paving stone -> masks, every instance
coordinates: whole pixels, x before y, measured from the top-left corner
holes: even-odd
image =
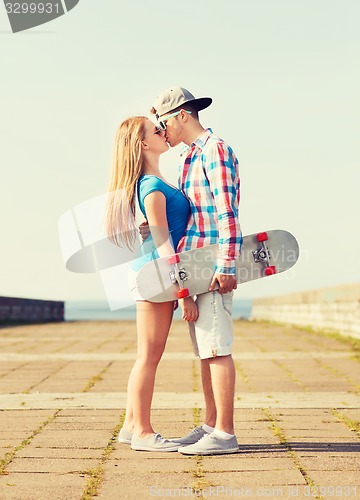
[[[334,486],[343,485],[341,486],[352,485],[356,485],[358,488],[358,495],[360,492],[360,486],[359,471],[347,470],[345,475],[344,471],[319,471],[310,469],[308,472],[309,474],[318,486],[324,485],[329,486],[329,485]]]
[[[9,450],[21,445],[22,441],[24,440],[26,436],[22,437],[17,438],[19,439],[4,439],[0,440],[0,448],[2,449]]]
[[[26,438],[30,435],[31,435],[35,428],[33,428],[30,432],[26,429],[24,429],[21,433],[20,431],[16,431],[14,432],[10,430],[8,431],[0,431],[0,442],[2,442],[8,440],[12,441],[13,440],[22,440]]]
[[[88,418],[84,427],[84,422],[79,422],[75,420],[71,422],[65,422],[58,420],[52,424],[51,429],[53,431],[83,431],[85,426],[87,431],[92,431],[96,432],[99,431],[108,431],[111,433],[114,428],[118,422],[114,420],[112,420],[109,422],[98,421],[98,422],[92,420]]]
[[[360,421],[360,410],[358,409],[341,409],[339,412],[349,419],[355,421]],[[335,416],[334,418],[336,418]]]
[[[100,461],[95,459],[89,460],[70,458],[51,458],[37,457],[35,458],[16,458],[8,465],[6,469],[8,473],[26,473],[30,474],[37,473],[55,473],[59,474],[80,473],[98,465]]]
[[[32,443],[27,446],[16,453],[16,458],[40,458],[51,459],[55,458],[62,459],[74,459],[95,460],[99,461],[101,458],[103,449],[101,448],[96,449],[72,448],[53,448],[35,447]]]
[[[76,431],[70,430],[63,431],[55,429],[53,430],[47,428],[42,432],[35,436],[32,442],[34,446],[43,447],[55,446],[56,447],[65,447],[67,448],[72,447],[76,448],[78,447],[87,448],[85,447],[93,448],[106,447],[111,437],[112,432],[108,431],[95,432],[87,430]]]
[[[340,427],[342,427],[341,423],[333,420],[331,416],[322,418],[320,416],[319,420],[314,422],[314,417],[294,417],[294,416],[288,419],[281,419],[281,428],[284,430],[318,429],[325,429],[336,430]]]
[[[124,492],[127,498],[148,498],[154,496],[170,497],[171,494],[179,496],[179,492],[184,491],[191,491],[191,486],[195,483],[196,479],[191,473],[177,473],[173,474],[151,473],[141,473],[141,480],[139,480],[139,475],[138,471],[130,473],[124,471],[120,471],[118,467],[115,474],[112,468],[106,467],[105,480],[100,490],[98,498],[109,500],[119,498],[119,492]],[[168,493],[166,496],[166,490]]]
[[[328,454],[321,456],[301,457],[301,463],[305,468],[306,470],[319,471],[341,471],[345,472],[350,471],[355,471],[359,472],[359,456],[355,453],[351,456],[344,456],[344,453],[339,453],[338,456],[328,456]]]
[[[243,442],[242,440],[238,440],[239,444],[239,452],[244,458],[255,456],[261,456],[265,455],[271,457],[280,457],[286,455],[286,448],[282,445],[273,441],[268,440],[264,440],[260,443],[259,440],[254,440],[251,442]]]
[[[240,448],[240,452],[245,453],[251,452],[254,450],[258,450],[262,451],[265,450],[273,452],[274,451],[280,451],[285,452],[285,447],[280,444],[276,438],[267,437],[260,437],[258,436],[254,438],[250,437],[244,437],[238,438],[239,448]]]
[[[32,500],[46,499],[59,500],[81,498],[82,491],[84,490],[87,478],[76,474],[71,474],[67,475],[61,474],[52,474],[34,473],[30,475],[26,473],[12,473],[5,476],[0,476],[1,500],[17,500],[21,499]]]
[[[336,445],[333,449],[327,450],[329,449],[307,450],[300,450],[302,449],[297,450],[298,456],[302,459],[307,459],[307,458],[311,459],[315,458],[327,460],[327,458],[333,458],[339,460],[343,457],[346,463],[347,459],[359,458],[358,451],[351,452],[351,447],[347,450],[345,449],[346,445],[339,445],[337,450]]]
[[[296,442],[301,443],[309,443],[312,447],[316,444],[322,445],[334,446],[341,444],[345,447],[350,447],[348,446],[357,447],[360,451],[360,441],[356,442],[356,438],[352,439],[349,436],[345,438],[339,437],[323,437],[319,436],[311,438],[307,437],[300,437],[300,436],[293,439],[288,439],[289,444],[296,443]]]
[[[242,453],[233,455],[225,456],[226,455],[208,457],[204,457],[202,461],[202,467],[205,473],[208,472],[214,472],[225,471],[229,472],[234,471],[252,471],[256,472],[267,471],[291,470],[295,467],[293,461],[285,456],[274,456],[273,453],[270,457],[264,454],[255,458],[253,457],[248,457]]]
[[[71,417],[85,417],[90,419],[93,418],[111,417],[115,416],[118,420],[120,413],[118,409],[108,409],[98,408],[86,409],[72,408],[68,409],[66,408],[61,411],[60,418]]]
[[[341,360],[335,358],[326,362],[332,369],[338,370],[341,375],[349,377],[353,380],[353,382],[360,385],[360,378],[359,361],[349,358],[346,363]]]
[[[301,455],[307,455],[313,452],[317,452],[318,454],[327,453],[336,453],[340,455],[348,453],[359,453],[360,449],[359,442],[354,441],[352,442],[346,442],[343,440],[330,440],[332,441],[325,440],[321,442],[320,440],[315,441],[306,440],[302,441],[298,440],[297,442],[290,442],[291,448]]]
[[[268,421],[261,422],[241,421],[240,422],[236,422],[236,428],[238,432],[246,432],[261,433],[269,431],[271,432],[272,424],[272,422]]]
[[[352,434],[350,430],[344,427],[343,428],[331,429],[324,428],[322,429],[319,428],[314,430],[309,429],[291,430],[287,430],[285,434],[288,440],[293,440],[299,438],[304,438],[317,440],[319,438],[325,438],[329,440],[338,439],[343,439],[347,440],[352,438]]]
[[[238,486],[243,486],[260,487],[277,485],[281,486],[286,485],[297,485],[306,484],[305,480],[301,473],[297,470],[291,469],[293,470],[284,469],[286,470],[276,471],[275,470],[269,471],[265,470],[251,471],[241,471],[237,470],[235,474],[226,471],[224,472],[210,472],[206,474],[206,480],[212,485],[218,485],[223,486],[227,485]]]
[[[137,471],[139,467],[139,460],[141,460],[141,469],[142,473],[162,473],[166,474],[171,473],[187,473],[190,471],[195,472],[197,468],[197,464],[194,458],[183,457],[177,453],[151,453],[151,459],[148,452],[133,452],[132,457],[113,460],[109,460],[106,465],[106,469],[109,474],[117,474],[121,471],[127,471],[129,474]]]
[[[42,420],[46,420],[55,413],[51,410],[47,409],[22,409],[12,410],[4,409],[0,411],[0,423],[3,418],[13,419],[14,423],[21,420],[30,419],[34,421],[37,419]]]
[[[56,422],[62,424],[73,424],[81,426],[81,428],[84,428],[84,424],[88,425],[90,424],[99,425],[103,425],[111,427],[117,425],[119,420],[119,415],[108,416],[94,415],[86,415],[86,411],[84,409],[82,414],[75,416],[71,416],[61,415],[61,414],[57,417]]]

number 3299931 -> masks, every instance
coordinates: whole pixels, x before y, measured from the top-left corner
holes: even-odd
[[[6,3],[5,6],[8,14],[45,14],[43,13],[51,14],[55,13],[56,14],[60,14],[60,4],[58,3],[52,4],[54,3],[44,3],[24,2],[22,3]]]

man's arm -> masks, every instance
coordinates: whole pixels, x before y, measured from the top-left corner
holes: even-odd
[[[207,156],[205,167],[218,216],[219,248],[218,260],[215,272],[210,288],[212,291],[217,281],[219,284],[219,293],[226,293],[237,288],[236,281],[236,259],[239,257],[242,240],[241,230],[239,220],[240,184],[238,168],[238,162],[232,150],[225,143],[216,143]]]

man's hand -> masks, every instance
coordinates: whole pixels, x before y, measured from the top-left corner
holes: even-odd
[[[150,234],[149,224],[146,220],[145,222],[141,223],[139,227],[139,232],[141,236],[143,242],[147,239]]]
[[[224,294],[232,291],[233,290],[237,289],[237,287],[236,276],[234,275],[215,273],[209,288],[209,291],[213,291],[214,288],[217,282],[219,283],[219,287],[218,291],[220,294]]]

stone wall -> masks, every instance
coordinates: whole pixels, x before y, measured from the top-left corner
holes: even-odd
[[[360,283],[358,284],[348,285],[323,289],[277,297],[262,299],[257,299],[253,301],[252,318],[256,320],[265,320],[302,326],[309,326],[318,329],[327,329],[337,331],[345,335],[349,335],[355,337],[360,338]]]
[[[12,324],[31,323],[54,322],[64,321],[64,302],[60,301],[51,301],[20,298],[0,297],[0,324]]]

